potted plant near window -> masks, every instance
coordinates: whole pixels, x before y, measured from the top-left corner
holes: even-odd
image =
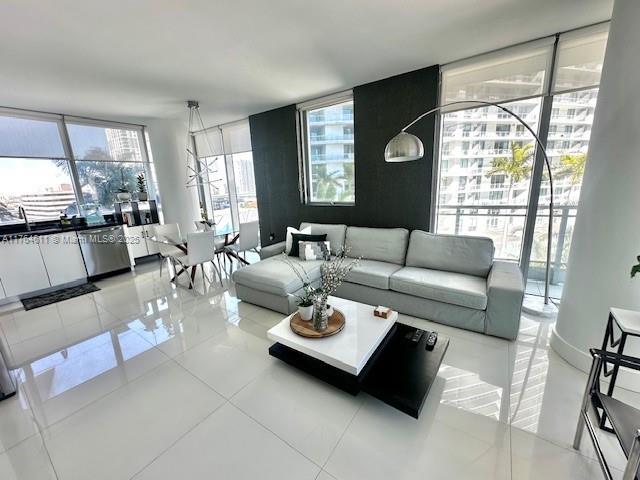
[[[148,196],[145,176],[143,172],[141,172],[136,177],[138,192],[137,196],[139,201],[144,202],[148,200]]]
[[[131,200],[131,194],[127,188],[126,189],[126,184],[124,180],[124,173],[122,169],[121,170],[121,185],[117,192],[117,200],[121,202],[126,202]]]

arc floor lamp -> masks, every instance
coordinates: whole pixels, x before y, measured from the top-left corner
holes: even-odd
[[[546,259],[544,304],[540,313],[550,313],[554,308],[550,303],[549,293],[550,277],[551,251],[552,246],[554,197],[552,169],[544,146],[535,131],[517,114],[508,108],[495,102],[475,100],[467,101],[454,101],[436,107],[423,113],[407,125],[387,143],[384,154],[386,162],[392,163],[418,160],[424,156],[424,147],[420,139],[406,130],[425,117],[452,106],[492,106],[500,109],[515,118],[534,138],[537,146],[542,153],[549,178],[550,188],[550,193],[548,223],[548,234]]]

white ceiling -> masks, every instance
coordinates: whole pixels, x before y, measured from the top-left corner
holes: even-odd
[[[223,122],[433,64],[446,62],[609,18],[614,0],[169,0],[1,0],[0,13],[0,105],[57,112],[122,119],[159,118],[186,115],[185,99],[198,99],[207,125]]]

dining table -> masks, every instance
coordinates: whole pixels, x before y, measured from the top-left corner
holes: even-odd
[[[225,247],[232,245],[238,241],[239,237],[239,231],[229,227],[220,229],[216,229],[214,239],[222,239],[223,241],[219,243],[214,241],[214,245],[212,245],[216,253],[224,254],[232,263],[233,259],[247,266],[250,263],[232,250]],[[177,237],[170,235],[164,235],[162,236],[152,236],[150,239],[155,242],[175,247],[184,253],[188,255],[188,237],[183,236]],[[171,282],[175,282],[180,275],[188,272],[188,267],[183,267],[171,278]],[[192,266],[190,274],[193,283],[196,273],[196,266]]]

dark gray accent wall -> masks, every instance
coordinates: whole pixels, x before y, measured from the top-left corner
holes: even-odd
[[[438,99],[438,66],[433,66],[359,86],[354,88],[354,138],[356,202],[354,206],[316,206],[302,204],[299,191],[296,121],[296,107],[292,105],[250,116],[250,123],[258,206],[260,215],[261,241],[264,246],[284,239],[286,226],[298,226],[303,221],[377,227],[399,227],[428,230],[431,198],[433,147],[436,117],[430,115],[408,131],[421,138],[425,148],[425,156],[418,161],[392,164],[384,162],[384,149],[389,139],[420,114],[436,106]]]

